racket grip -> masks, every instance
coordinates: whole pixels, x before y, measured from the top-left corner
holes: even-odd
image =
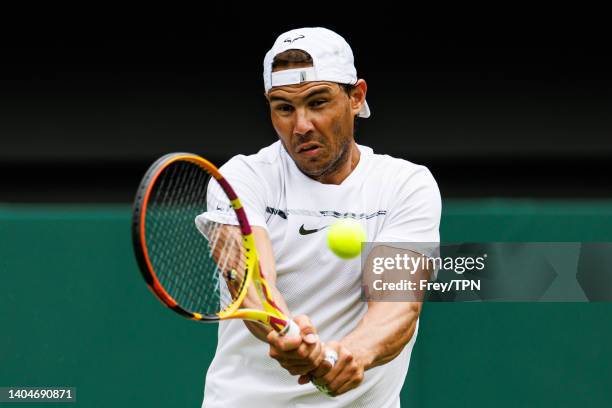
[[[288,322],[287,326],[279,333],[282,336],[287,336],[300,337],[301,335],[301,331],[298,325],[291,318]]]
[[[326,349],[325,352],[325,357],[324,359],[330,363],[332,367],[334,366],[338,359],[338,355],[336,351],[331,349]]]
[[[325,355],[324,359],[330,363],[332,367],[334,366],[338,358],[338,353],[334,350],[329,349],[325,350]],[[326,385],[322,385],[316,384],[312,379],[311,382],[321,393],[328,395],[330,395],[330,392]]]

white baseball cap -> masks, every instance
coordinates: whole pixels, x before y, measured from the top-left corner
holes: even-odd
[[[264,84],[266,94],[272,87],[297,84],[312,81],[328,81],[343,84],[354,84],[358,81],[352,50],[343,37],[328,29],[320,27],[309,27],[291,30],[279,36],[272,47],[267,53],[264,59]],[[272,64],[275,56],[290,49],[297,49],[307,52],[312,58],[314,66],[272,72]],[[368,105],[365,101],[358,115],[360,117],[366,118],[370,116],[370,110]]]

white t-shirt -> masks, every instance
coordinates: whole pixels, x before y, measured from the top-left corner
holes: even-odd
[[[370,147],[359,146],[361,154],[359,163],[350,175],[339,185],[323,184],[309,178],[298,169],[279,141],[250,156],[238,155],[219,169],[240,197],[251,225],[265,227],[270,237],[277,267],[277,287],[294,315],[307,314],[317,328],[322,341],[339,341],[353,330],[367,310],[367,302],[362,301],[360,259],[342,260],[331,253],[326,244],[326,229],[321,229],[339,218],[351,217],[360,221],[370,242],[439,242],[439,227],[441,208],[440,194],[436,182],[427,168],[404,160],[374,153]],[[312,384],[298,385],[296,376],[292,376],[268,355],[269,346],[254,337],[240,320],[220,321],[216,354],[207,372],[203,408],[247,407],[251,408],[324,407],[380,408],[399,407],[399,395],[407,373],[411,352],[417,336],[418,327],[409,343],[398,357],[386,364],[366,371],[362,385],[334,399],[323,395]],[[209,202],[208,208],[217,208],[218,203]]]

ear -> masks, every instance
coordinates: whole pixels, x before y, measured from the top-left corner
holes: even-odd
[[[354,86],[352,90],[350,95],[351,109],[353,116],[356,116],[360,111],[362,107],[365,102],[367,90],[367,85],[364,79],[359,79]]]

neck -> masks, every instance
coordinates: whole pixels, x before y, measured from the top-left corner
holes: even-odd
[[[337,166],[331,171],[313,178],[323,184],[334,184],[339,185],[349,176],[359,163],[360,157],[360,152],[355,142],[351,142],[347,149],[347,151],[341,156]]]

